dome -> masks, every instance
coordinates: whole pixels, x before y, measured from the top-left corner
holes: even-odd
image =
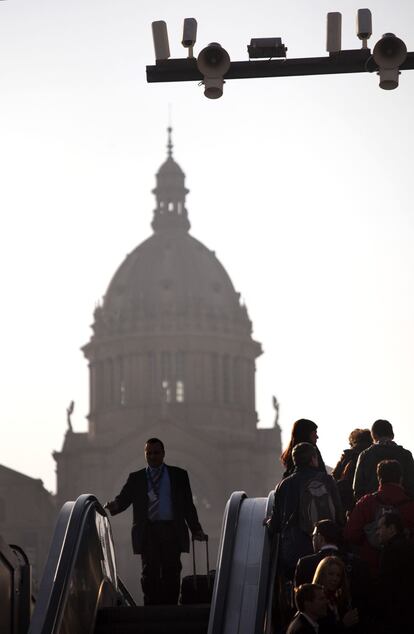
[[[153,192],[156,198],[156,206],[152,223],[154,234],[129,254],[114,276],[109,286],[102,305],[95,310],[94,335],[112,336],[117,334],[155,331],[162,332],[190,332],[200,330],[204,332],[219,331],[251,336],[251,324],[245,307],[241,305],[240,300],[227,273],[213,252],[188,233],[190,226],[184,200],[188,191],[185,187],[185,175],[172,156],[171,128],[168,128],[167,158],[161,166],[156,176],[157,185]]]
[[[173,156],[168,156],[165,162],[161,166],[157,174],[157,178],[164,176],[170,175],[173,177],[181,176],[184,180],[185,176],[184,172],[178,164],[172,157]]]
[[[172,233],[160,232],[155,233],[128,256],[113,277],[101,307],[97,309],[95,327],[109,335],[119,332],[136,332],[152,330],[173,331],[217,331],[250,334],[251,324],[245,307],[240,304],[240,300],[227,273],[213,252],[186,232]]]

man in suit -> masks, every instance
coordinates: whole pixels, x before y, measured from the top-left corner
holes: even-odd
[[[337,556],[344,562],[354,606],[357,608],[364,623],[369,617],[371,579],[368,566],[361,558],[343,549],[342,529],[334,521],[326,519],[316,522],[312,536],[314,554],[300,558],[296,567],[294,581],[294,586],[298,587],[303,584],[312,582],[316,570],[320,562],[327,556]]]
[[[191,489],[187,472],[180,468],[164,464],[165,450],[162,441],[157,438],[150,438],[145,445],[145,457],[148,467],[130,474],[119,495],[105,505],[112,516],[125,511],[132,503],[133,509],[132,544],[134,554],[140,554],[142,559],[142,572],[141,581],[145,605],[164,604],[177,604],[180,588],[181,552],[189,552],[188,526],[194,539],[201,541],[208,539],[200,525],[196,509],[193,502]]]
[[[302,584],[296,591],[295,600],[298,611],[287,630],[287,634],[317,634],[319,630],[318,620],[327,615],[327,600],[323,586],[316,584]]]

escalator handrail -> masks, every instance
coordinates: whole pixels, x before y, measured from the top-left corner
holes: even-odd
[[[277,558],[277,544],[274,538],[271,538],[266,527],[265,542],[263,556],[261,564],[258,599],[257,606],[255,632],[261,634],[271,618],[273,590],[274,586],[275,569]],[[266,505],[265,518],[270,517],[273,511],[274,499],[274,491],[272,490],[268,496]]]
[[[67,587],[78,546],[82,535],[82,530],[91,507],[101,515],[106,516],[105,511],[95,496],[91,494],[83,494],[74,502],[65,502],[59,514],[48,558],[42,578],[35,610],[28,634],[53,634],[61,616]]]
[[[117,577],[118,587],[123,597],[125,604],[129,606],[133,607],[137,605],[134,599],[128,590],[119,576]]]
[[[23,548],[15,544],[9,544],[9,548],[15,552],[17,557],[21,556],[24,562],[24,565],[29,566],[30,566],[30,562]]]
[[[220,634],[222,630],[225,612],[227,597],[227,593],[229,586],[235,541],[240,510],[243,500],[247,498],[247,494],[242,491],[233,492],[227,503],[223,519],[218,557],[217,570],[217,574],[212,597],[208,630],[208,634]]]

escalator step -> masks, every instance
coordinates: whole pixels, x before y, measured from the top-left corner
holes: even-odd
[[[174,605],[120,607],[101,608],[98,613],[98,622],[106,623],[115,622],[144,622],[161,621],[166,622],[185,621],[189,620],[193,621],[204,620],[208,621],[210,609],[210,605],[206,604],[200,605],[190,605],[188,606]]]
[[[172,623],[160,622],[147,624],[143,623],[139,624],[129,623],[98,625],[95,630],[95,634],[207,634],[208,623],[203,624],[190,622],[182,623]]]
[[[192,605],[190,606],[143,606],[103,608],[99,610],[96,627],[95,634],[207,634],[210,605]]]

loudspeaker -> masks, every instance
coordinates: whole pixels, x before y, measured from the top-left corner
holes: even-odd
[[[400,65],[404,62],[407,56],[407,47],[403,41],[391,33],[385,33],[382,37],[376,44],[373,50],[373,58],[379,68],[380,83],[380,87],[386,90],[390,90],[394,89],[398,86],[399,70]]]
[[[223,93],[224,75],[230,68],[230,58],[226,50],[217,43],[211,43],[201,51],[197,59],[197,64],[199,71],[204,75],[205,96],[211,99],[215,99],[221,97]]]

